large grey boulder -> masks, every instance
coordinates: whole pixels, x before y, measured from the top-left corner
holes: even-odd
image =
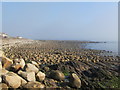
[[[70,76],[69,81],[69,85],[72,87],[76,88],[80,88],[81,86],[81,81],[78,76],[74,73],[73,72]]]
[[[52,70],[50,73],[50,77],[56,80],[61,81],[65,79],[65,77],[63,73],[61,71],[57,70]]]
[[[33,72],[37,73],[39,70],[36,66],[30,63],[26,64],[26,66],[25,70],[28,72]]]
[[[45,78],[45,74],[43,72],[39,71],[36,76],[37,80],[39,81],[43,81]]]
[[[19,79],[16,75],[10,74],[5,74],[7,75],[3,75],[3,79],[7,85],[8,83],[8,85],[13,88],[17,88],[20,87],[21,83],[20,77]]]
[[[28,81],[36,81],[35,74],[35,72],[26,72],[20,71],[17,73]]]
[[[28,82],[16,74],[12,72],[8,72],[7,74],[3,75],[3,81],[9,86],[13,88],[17,88],[21,86],[26,84]]]

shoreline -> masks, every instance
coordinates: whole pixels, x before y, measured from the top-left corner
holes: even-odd
[[[9,37],[7,41],[7,39],[3,39],[2,42],[2,48],[8,48],[6,47],[11,48],[13,45],[13,47],[16,46],[14,47],[28,44],[30,45],[31,44],[35,44],[35,43],[40,45],[44,44],[55,43],[60,44],[58,43],[62,43],[66,44],[64,43],[71,44],[72,44],[71,48],[76,48],[77,47],[80,51],[80,49],[84,50],[88,50],[89,52],[89,50],[99,52],[98,55],[107,56],[119,56],[119,55],[114,53],[114,52],[106,50],[102,50],[96,49],[86,48],[87,43],[88,44],[94,43],[98,44],[96,43],[108,43],[106,42],[89,41],[85,41],[73,40],[37,40],[25,39],[26,38],[21,39],[13,38],[9,39]],[[63,47],[66,48],[66,47],[67,46]],[[4,40],[4,44],[3,42]],[[70,46],[69,44],[68,46]]]

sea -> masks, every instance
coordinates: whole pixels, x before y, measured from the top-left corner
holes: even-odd
[[[107,42],[103,43],[105,42],[95,43],[87,43],[85,46],[85,48],[89,49],[102,50],[113,52],[111,53],[115,55],[119,55],[118,51],[119,53],[118,48],[118,42],[114,42],[116,41],[112,42]]]

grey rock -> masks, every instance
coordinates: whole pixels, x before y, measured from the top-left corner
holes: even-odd
[[[20,71],[17,73],[28,81],[36,81],[35,74],[35,72],[26,72]]]
[[[26,66],[26,69],[24,69],[28,72],[33,72],[37,73],[39,70],[36,66],[30,63],[29,62]]]
[[[34,89],[32,88],[36,89],[35,88],[41,89],[39,88],[44,88],[45,86],[39,82],[35,81],[37,82],[28,82],[25,86],[24,84],[23,88],[28,88],[32,90]]]
[[[10,68],[13,63],[13,61],[8,58],[4,56],[4,57],[1,58],[2,64],[2,68],[9,69],[10,69]]]
[[[61,81],[65,79],[65,77],[63,73],[61,71],[57,70],[52,70],[50,73],[50,77],[56,80],[57,80]]]
[[[8,90],[8,85],[4,83],[0,83],[0,90]]]
[[[9,71],[4,68],[3,67],[1,71],[0,69],[0,74],[3,75],[7,74]]]
[[[5,74],[7,75],[3,75],[3,79],[5,82],[7,84],[13,88],[17,88],[20,87],[21,83],[20,77],[19,79],[16,75],[12,74]]]
[[[11,72],[6,73],[8,74],[3,75],[3,81],[7,84],[13,88],[17,88],[21,86],[26,84],[28,82],[21,77],[16,74],[17,73]]]
[[[43,81],[45,78],[45,74],[43,72],[39,71],[36,76],[37,80],[39,81]]]
[[[80,88],[81,86],[81,81],[78,76],[74,73],[73,72],[70,76],[69,80],[69,84],[71,87]]]
[[[16,65],[20,65],[22,69],[23,69],[25,65],[25,61],[22,59],[15,59],[13,61],[15,66]]]
[[[38,67],[40,66],[36,63],[38,62],[33,61],[30,62],[37,67]]]

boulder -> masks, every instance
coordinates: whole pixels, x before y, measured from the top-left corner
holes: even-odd
[[[26,80],[20,77],[19,77],[21,80],[21,86],[25,85],[27,82]]]
[[[1,75],[2,71],[1,73],[2,68],[2,64],[0,60],[0,84],[2,81]]]
[[[28,81],[36,81],[35,74],[35,72],[27,72],[19,71],[18,74],[20,75]]]
[[[0,84],[2,81],[2,77],[0,75]]]
[[[13,63],[13,61],[6,57],[2,57],[1,60],[2,58],[2,68],[4,68],[9,69]]]
[[[23,69],[25,65],[25,61],[22,59],[20,59],[20,63],[18,64],[20,64],[22,69]]]
[[[0,62],[0,84],[2,81],[1,75],[2,71],[1,73],[2,67],[1,60]]]
[[[11,87],[13,88],[17,88],[20,87],[21,83],[20,77],[19,79],[16,75],[9,74],[5,74],[7,75],[3,75],[3,81]]]
[[[3,67],[1,71],[0,69],[0,74],[3,75],[7,74],[9,71],[4,68]]]
[[[25,65],[25,63],[24,59],[14,59],[13,61],[15,66],[16,64],[18,67],[18,65],[23,69]]]
[[[7,84],[3,83],[0,83],[0,90],[8,90],[8,88]]]
[[[61,71],[57,70],[52,70],[50,73],[50,77],[56,80],[57,80],[61,81],[65,79],[65,77],[63,73]]]
[[[16,74],[12,72],[8,72],[7,74],[3,75],[3,81],[9,86],[13,88],[17,88],[21,86],[26,84],[28,82]]]
[[[25,70],[28,72],[33,72],[37,73],[39,70],[36,66],[30,63],[29,62],[26,66]]]
[[[76,88],[80,88],[81,86],[81,81],[78,76],[74,73],[72,73],[69,78],[69,85],[72,87]]]
[[[0,57],[3,57],[4,53],[4,52],[0,50]]]
[[[0,59],[0,71],[2,68],[2,61],[1,63],[2,59]]]
[[[39,81],[43,81],[45,78],[45,74],[43,72],[39,71],[36,76],[37,80]]]
[[[15,64],[11,66],[11,70],[13,71],[17,71],[21,69],[21,65],[20,64],[16,64],[15,66]]]
[[[56,80],[52,79],[45,79],[44,84],[45,82],[46,87],[47,85],[49,89],[50,88],[52,87],[53,88],[57,88],[58,87],[57,84]]]
[[[50,68],[46,66],[43,68],[45,72],[49,71],[50,69]]]
[[[39,64],[38,66],[37,62],[33,61],[31,61],[32,64],[39,68]]]
[[[19,59],[17,58],[15,59],[13,59],[13,63],[15,64],[19,62]]]
[[[20,59],[20,63],[18,64],[20,64],[22,69],[24,68],[25,64],[25,63],[24,59]]]
[[[25,86],[24,84],[23,88],[27,88],[33,90],[33,88],[38,88],[38,89],[46,87],[44,85],[39,82],[35,81],[37,82],[28,82]]]

